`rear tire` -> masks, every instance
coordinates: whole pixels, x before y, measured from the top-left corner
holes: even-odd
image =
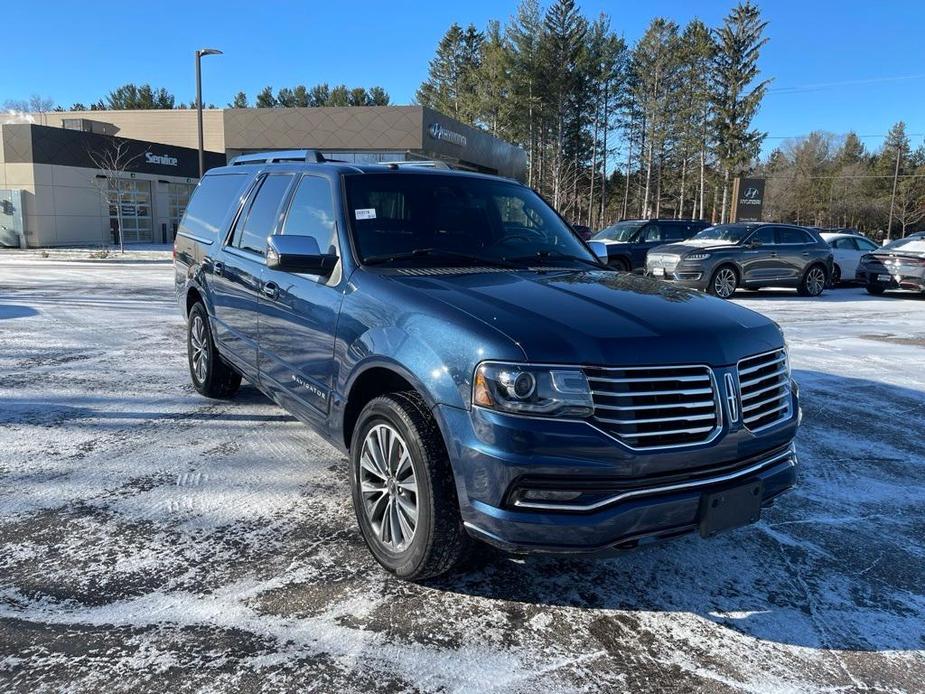
[[[885,287],[878,285],[872,285],[868,284],[866,287],[867,292],[872,295],[877,296],[883,295],[885,291]]]
[[[738,285],[738,275],[735,269],[729,265],[723,265],[715,270],[710,280],[707,290],[709,293],[720,298],[725,299],[731,298],[734,294]]]
[[[369,402],[360,413],[352,438],[350,451],[352,496],[357,520],[365,542],[375,559],[388,571],[403,579],[417,581],[449,572],[467,560],[474,542],[463,527],[454,478],[441,432],[421,397],[412,390],[378,397]]]
[[[803,276],[797,289],[799,296],[815,297],[820,296],[824,291],[828,281],[826,270],[820,265],[812,265],[806,271]]]
[[[202,303],[196,303],[189,313],[187,335],[189,369],[192,383],[197,392],[207,397],[222,399],[231,397],[238,391],[241,381],[241,375],[221,358],[215,346],[206,309]]]

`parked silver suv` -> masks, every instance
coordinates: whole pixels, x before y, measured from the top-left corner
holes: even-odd
[[[769,286],[796,288],[802,296],[818,296],[824,291],[832,272],[833,256],[829,245],[814,230],[791,225],[759,223],[738,223],[711,226],[684,242],[656,247],[647,254],[646,275],[674,281],[685,286],[703,290],[722,298],[730,298],[737,288],[756,289]]]

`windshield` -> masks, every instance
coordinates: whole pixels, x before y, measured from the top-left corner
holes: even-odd
[[[619,241],[626,242],[632,240],[636,233],[647,222],[641,221],[628,221],[624,222],[620,222],[602,230],[592,237],[593,240],[610,241]]]
[[[904,252],[921,253],[925,253],[925,238],[905,238],[903,239],[898,239],[887,244],[880,249],[882,251],[887,251],[900,250]]]
[[[397,173],[350,175],[345,177],[348,211],[358,252],[364,264],[405,265],[411,263],[433,265],[482,264],[509,266],[544,264],[572,267],[599,265],[598,261],[553,210],[533,191],[519,184],[497,180],[456,175]]]
[[[749,227],[744,225],[728,224],[709,227],[694,236],[693,239],[698,240],[712,240],[726,242],[737,243],[742,240],[749,231]]]

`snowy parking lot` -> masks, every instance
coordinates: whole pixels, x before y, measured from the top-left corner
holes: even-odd
[[[583,691],[924,691],[925,650],[925,300],[917,297],[871,297],[858,288],[831,290],[819,299],[801,299],[792,291],[739,292],[735,300],[780,322],[788,338],[806,417],[798,438],[800,486],[777,502],[758,524],[705,541],[693,536],[601,560],[490,557],[469,573],[414,586],[391,578],[369,557],[354,523],[345,458],[247,384],[233,402],[210,402],[192,391],[185,361],[184,325],[172,297],[172,267],[167,263],[95,263],[20,255],[0,258],[0,691]]]

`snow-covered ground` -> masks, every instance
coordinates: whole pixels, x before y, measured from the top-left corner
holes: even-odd
[[[368,557],[352,518],[344,458],[249,386],[227,404],[204,400],[188,385],[182,323],[173,303],[170,265],[63,262],[19,255],[0,259],[0,691],[364,691],[381,690],[504,691],[924,691],[925,666],[925,299],[869,297],[860,289],[842,289],[811,301],[782,290],[740,295],[735,299],[780,321],[790,341],[795,373],[802,387],[806,421],[800,433],[801,483],[753,526],[707,541],[690,537],[603,560],[493,557],[469,574],[417,586],[391,579]]]

